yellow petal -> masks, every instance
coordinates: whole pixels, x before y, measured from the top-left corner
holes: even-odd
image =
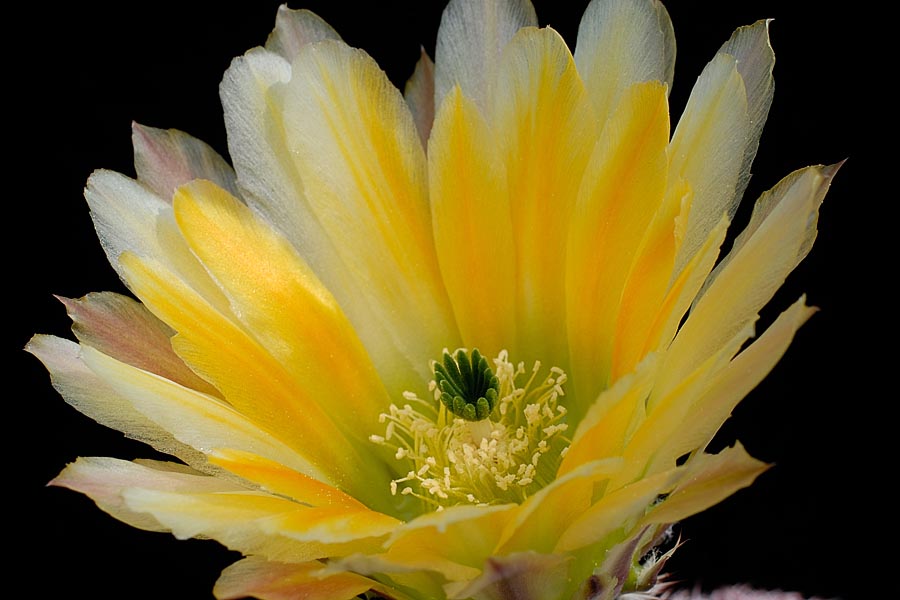
[[[480,506],[456,505],[439,512],[425,514],[397,528],[386,544],[385,560],[410,568],[435,571],[452,581],[472,579],[480,573],[483,563],[493,552],[503,530],[517,510],[517,505]]]
[[[715,455],[700,453],[689,460],[683,467],[684,473],[683,478],[664,501],[659,504],[641,521],[645,524],[660,523],[673,523],[698,513],[718,503],[739,490],[750,485],[769,466],[749,456],[739,442],[735,447],[728,448]]]
[[[616,532],[627,532],[635,527],[637,523],[659,494],[670,491],[675,482],[675,472],[663,472],[628,485],[606,494],[598,501],[572,521],[561,536],[555,538],[556,545],[554,550],[558,552],[569,552],[595,543]]]
[[[653,80],[666,83],[670,90],[673,81],[675,57],[675,38],[670,18],[663,4],[657,0],[593,0],[586,8],[579,26],[575,55],[576,64],[590,96],[601,126],[612,113],[623,93],[635,83]]]
[[[572,216],[572,225],[569,231],[565,282],[572,380],[579,405],[568,407],[576,422],[585,408],[609,383],[622,290],[645,231],[662,203],[666,186],[667,168],[666,149],[669,137],[669,120],[665,86],[657,82],[634,84],[626,91],[619,106],[603,131],[587,167]]]
[[[661,375],[660,388],[665,389],[709,356],[749,323],[755,320],[758,312],[768,301],[808,251],[815,236],[818,211],[835,171],[833,167],[809,167],[788,176],[760,200],[765,216],[753,221],[752,233],[730,252],[714,276],[714,281],[696,302],[689,316],[673,342]]]
[[[500,555],[529,550],[541,553],[552,553],[555,544],[573,521],[590,508],[595,483],[608,479],[616,474],[623,466],[622,461],[618,459],[605,459],[582,464],[565,475],[559,477],[523,502],[512,521],[506,525],[502,537],[495,553]]]
[[[304,405],[316,403],[350,439],[369,447],[368,438],[381,413],[390,401],[364,349],[332,296],[284,238],[225,191],[208,182],[198,181],[178,189],[174,203],[176,219],[191,249],[222,288],[243,325],[296,382],[296,403]]]
[[[442,274],[465,347],[477,348],[486,356],[496,356],[515,336],[515,311],[500,300],[515,287],[516,277],[510,206],[505,168],[497,153],[489,127],[473,103],[456,88],[445,99],[436,119],[428,154],[432,213],[435,242]]]
[[[444,348],[458,346],[458,337],[441,279],[434,248],[428,202],[425,155],[410,114],[400,94],[368,55],[338,42],[326,41],[304,47],[293,63],[293,77],[281,97],[289,149],[301,174],[311,210],[332,242],[343,268],[356,284],[355,289],[335,294],[376,364],[393,398],[399,398],[402,391],[418,389],[430,379],[429,360]]]
[[[516,255],[518,283],[509,303],[515,306],[519,333],[517,342],[508,344],[510,355],[529,364],[534,360],[566,368],[568,351],[564,334],[566,319],[565,272],[568,229],[579,185],[596,138],[592,109],[570,53],[560,35],[551,29],[521,29],[505,48],[499,69],[491,122],[506,167]]]

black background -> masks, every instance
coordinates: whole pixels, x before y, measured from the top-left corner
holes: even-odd
[[[67,406],[52,390],[42,366],[20,350],[33,332],[68,335],[69,320],[51,294],[78,297],[95,290],[124,291],[97,244],[81,190],[91,170],[102,167],[131,174],[130,121],[187,131],[227,154],[217,86],[232,57],[263,43],[274,22],[277,1],[239,3],[194,2],[188,7],[163,3],[124,3],[113,9],[81,3],[63,8],[45,6],[10,22],[14,43],[7,55],[7,141],[13,156],[6,163],[8,269],[13,270],[14,288],[6,293],[13,384],[6,424],[14,479],[6,483],[7,497],[16,507],[6,513],[17,563],[38,570],[27,596],[62,597],[70,594],[100,598],[207,598],[219,571],[238,557],[214,543],[136,531],[106,516],[83,496],[43,485],[78,456],[150,457],[152,451],[96,424]],[[816,246],[763,315],[770,318],[803,293],[821,310],[802,330],[772,375],[743,402],[720,434],[719,446],[740,438],[754,456],[776,464],[752,487],[679,527],[685,544],[670,565],[676,579],[705,587],[741,582],[851,600],[879,579],[870,563],[893,561],[863,539],[886,524],[876,497],[881,480],[866,473],[880,461],[868,445],[874,436],[867,422],[878,419],[888,393],[867,391],[865,381],[883,377],[870,361],[865,323],[880,305],[866,289],[865,265],[878,261],[878,235],[871,222],[879,220],[881,195],[863,189],[871,180],[861,144],[863,136],[882,137],[868,122],[877,108],[865,99],[877,90],[863,71],[873,58],[860,45],[856,10],[824,11],[815,1],[679,2],[667,2],[676,32],[679,59],[670,103],[677,118],[697,75],[735,27],[772,17],[771,35],[777,58],[775,100],[761,143],[745,205],[787,173],[806,165],[848,159],[823,207]],[[366,49],[400,87],[412,71],[421,43],[432,56],[441,7],[424,2],[394,1],[361,4],[319,1],[291,3],[292,8],[310,7],[333,25],[349,44]],[[541,23],[553,25],[574,47],[577,24],[586,1],[535,3]]]

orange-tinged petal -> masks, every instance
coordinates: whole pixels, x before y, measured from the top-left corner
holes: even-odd
[[[577,421],[590,401],[608,385],[613,357],[616,323],[626,279],[644,233],[662,203],[666,185],[668,159],[666,153],[669,136],[669,120],[665,86],[658,82],[638,83],[626,90],[618,107],[603,130],[586,170],[573,213],[568,239],[565,289],[572,380],[579,405],[569,406],[571,418]]]
[[[258,557],[248,557],[224,569],[212,592],[218,600],[237,600],[251,596],[260,600],[343,600],[355,597],[369,590],[373,590],[398,600],[405,600],[407,596],[381,583],[354,573],[344,572],[323,572],[323,564],[319,562],[291,563],[270,562]]]
[[[506,169],[517,262],[516,267],[518,281],[514,295],[507,294],[508,302],[516,307],[516,320],[519,325],[518,340],[506,343],[511,355],[529,364],[535,360],[567,369],[568,350],[564,334],[566,321],[565,271],[568,230],[580,182],[596,139],[596,130],[591,105],[578,74],[571,54],[559,34],[551,29],[524,28],[507,45],[498,68],[494,103],[489,121],[493,128]]]
[[[509,197],[505,167],[496,150],[490,129],[474,104],[456,88],[446,97],[437,117],[429,147],[429,175],[435,244],[443,277],[465,347],[477,348],[486,356],[495,357],[515,336],[515,311],[498,301],[516,287],[516,270]]]

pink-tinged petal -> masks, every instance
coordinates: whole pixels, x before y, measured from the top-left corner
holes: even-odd
[[[413,74],[407,82],[404,89],[404,98],[413,116],[423,147],[427,148],[429,138],[435,115],[435,95],[434,64],[423,48],[420,57],[416,64]]]
[[[503,556],[491,557],[486,561],[483,573],[471,582],[452,583],[445,586],[448,598],[455,600],[469,599],[480,600],[544,600],[558,597],[561,590],[565,588],[569,576],[567,562],[571,560],[572,556],[539,554],[534,552],[522,552]]]
[[[236,177],[233,169],[218,153],[205,143],[181,131],[173,129],[165,130],[132,123],[132,140],[134,152],[134,160],[138,181],[150,189],[163,200],[170,201],[176,188],[183,184],[196,179],[207,179],[237,195]]]
[[[728,448],[715,455],[700,453],[694,456],[679,469],[684,472],[680,481],[664,501],[655,506],[643,520],[642,524],[673,523],[698,513],[718,503],[739,490],[750,485],[762,473],[770,466],[749,456],[739,442],[734,447]]]
[[[706,595],[697,590],[693,591],[680,590],[666,596],[666,600],[823,600],[818,598],[808,598],[797,592],[773,591],[757,590],[745,585],[738,585],[718,589]]]
[[[84,364],[78,344],[54,336],[35,335],[25,349],[41,360],[50,373],[53,386],[68,403],[80,412],[103,425],[121,431],[128,437],[148,444],[162,453],[176,456],[197,469],[208,469],[204,455],[189,445],[179,441],[168,431],[136,409],[129,400],[114,390],[100,377]]]
[[[62,487],[85,494],[97,503],[98,507],[121,521],[138,528],[153,531],[167,531],[166,527],[149,514],[133,510],[128,507],[121,493],[123,489],[138,486],[172,492],[203,493],[231,492],[240,491],[244,488],[218,478],[206,476],[181,465],[147,460],[140,464],[113,458],[97,457],[81,457],[66,467],[49,485]]]
[[[675,54],[675,39],[671,21],[663,4],[657,0],[593,0],[586,8],[579,27],[575,53],[576,64],[590,96],[601,126],[614,110],[622,94],[633,84],[646,81],[659,81],[671,88],[674,74]]]
[[[482,111],[489,111],[493,102],[495,75],[499,68],[499,58],[505,47],[520,28],[538,26],[537,16],[530,0],[451,0],[443,12],[436,43],[435,106],[440,106],[444,96],[458,84],[466,96],[472,99]]]
[[[237,600],[252,596],[261,600],[346,600],[371,590],[397,600],[405,600],[407,596],[381,583],[354,573],[344,572],[323,572],[324,565],[318,562],[292,563],[270,562],[258,557],[248,557],[224,569],[212,592],[218,600]]]
[[[341,40],[340,36],[331,26],[315,13],[305,9],[296,10],[288,8],[287,3],[278,7],[275,27],[265,43],[266,49],[279,55],[289,61],[293,60],[304,45],[328,39]]]
[[[211,395],[219,395],[216,390],[187,367],[172,349],[170,338],[176,333],[157,318],[141,304],[126,296],[108,292],[90,293],[81,299],[60,298],[73,322],[73,331],[80,342],[120,361],[183,385]]]

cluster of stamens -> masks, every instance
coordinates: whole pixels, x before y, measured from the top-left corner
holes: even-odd
[[[446,385],[442,388],[435,380],[428,385],[434,400],[423,400],[412,392],[404,392],[404,405],[391,404],[388,411],[380,415],[380,421],[386,424],[384,435],[371,435],[371,441],[391,448],[405,475],[390,482],[392,494],[411,495],[439,510],[446,506],[464,503],[479,505],[521,501],[553,479],[556,469],[570,442],[564,435],[566,408],[558,403],[567,375],[560,369],[554,366],[540,379],[541,363],[536,361],[526,382],[519,382],[526,374],[524,363],[511,364],[505,349],[494,359],[497,399],[486,418],[475,421],[452,413],[453,403],[446,400]],[[442,369],[435,369],[437,381],[447,369],[447,352]],[[480,355],[473,351],[477,363]]]

